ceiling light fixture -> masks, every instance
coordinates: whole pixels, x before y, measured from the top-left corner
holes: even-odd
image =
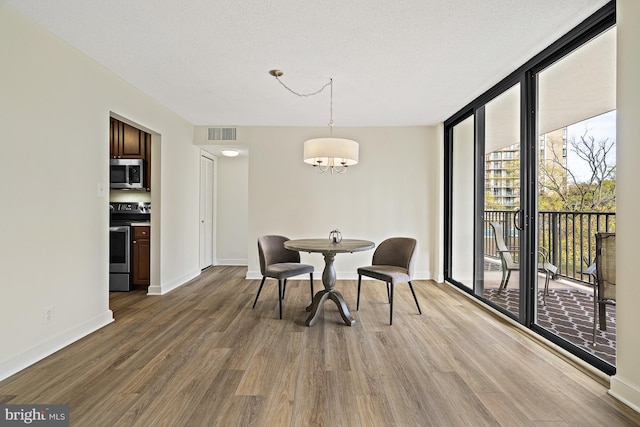
[[[224,155],[222,156],[231,157],[235,157],[239,155],[239,152],[235,150],[223,150],[220,152]]]
[[[333,137],[333,80],[331,77],[327,83],[315,92],[306,94],[301,94],[294,91],[284,84],[279,78],[284,74],[281,70],[274,69],[269,72],[283,87],[292,93],[300,97],[307,97],[315,95],[323,91],[326,87],[330,87],[330,108],[329,137],[310,139],[304,142],[304,151],[303,158],[305,163],[313,165],[317,173],[323,173],[327,171],[339,173],[345,173],[348,166],[352,166],[358,163],[359,155],[359,144],[354,140]]]

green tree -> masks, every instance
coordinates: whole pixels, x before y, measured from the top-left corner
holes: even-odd
[[[551,154],[550,158],[540,159],[540,184],[539,209],[554,211],[593,212],[610,212],[615,211],[616,186],[615,141],[608,138],[597,140],[588,134],[590,130],[586,129],[579,139],[573,138],[569,141],[570,148],[584,163],[588,169],[589,173],[586,177],[580,177],[561,160],[562,147],[558,148],[558,139],[549,141]]]

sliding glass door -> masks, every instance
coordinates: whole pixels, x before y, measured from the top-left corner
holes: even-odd
[[[450,187],[451,213],[450,217],[451,237],[450,278],[473,294],[485,299],[514,318],[519,318],[521,300],[520,237],[520,226],[518,222],[521,214],[520,186],[521,162],[521,125],[521,84],[518,83],[481,105],[468,117],[452,126],[449,135],[451,180]]]
[[[548,259],[557,269],[544,296],[540,291],[537,306],[535,324],[605,361],[615,365],[616,347],[616,306],[602,306],[604,322],[598,322],[598,307],[594,305],[596,232],[615,232],[616,100],[615,88],[616,34],[615,26],[537,72],[535,76],[537,85],[538,190],[539,224],[539,245],[548,253]]]
[[[503,309],[515,318],[519,318],[520,310],[521,278],[521,254],[520,235],[521,227],[519,223],[522,205],[520,196],[521,174],[521,126],[520,122],[521,110],[521,84],[516,84],[481,106],[475,118],[483,124],[477,127],[478,146],[483,148],[477,167],[484,172],[480,175],[482,190],[481,194],[482,222],[478,224],[482,231],[482,257],[483,289],[476,289],[476,294],[485,298]]]
[[[509,75],[445,122],[445,279],[504,314],[609,374],[615,373],[615,306],[595,304],[594,268],[596,232],[615,233],[615,3],[610,3],[562,38]]]
[[[474,246],[469,243],[474,241],[474,206],[475,190],[474,167],[475,161],[474,154],[475,150],[474,133],[474,117],[472,116],[453,126],[452,135],[452,189],[451,193],[452,209],[452,243],[451,274],[460,284],[470,290],[474,288]]]

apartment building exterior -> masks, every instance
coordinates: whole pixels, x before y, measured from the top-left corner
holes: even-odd
[[[485,157],[485,209],[492,210],[512,209],[519,207],[520,191],[520,144],[514,144],[489,153]],[[565,188],[567,184],[567,127],[563,128],[540,135],[538,156],[540,166],[538,175],[539,191],[546,192],[551,180],[561,183]]]

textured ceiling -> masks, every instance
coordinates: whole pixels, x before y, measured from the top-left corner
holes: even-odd
[[[607,0],[330,0],[181,0],[0,0],[10,5],[195,125],[268,126],[323,126],[329,119],[329,91],[310,97],[298,97],[284,89],[267,71],[276,68],[284,71],[283,82],[299,93],[314,92],[325,84],[331,76],[334,80],[333,113],[336,126],[391,126],[432,125],[447,118],[605,4]]]

